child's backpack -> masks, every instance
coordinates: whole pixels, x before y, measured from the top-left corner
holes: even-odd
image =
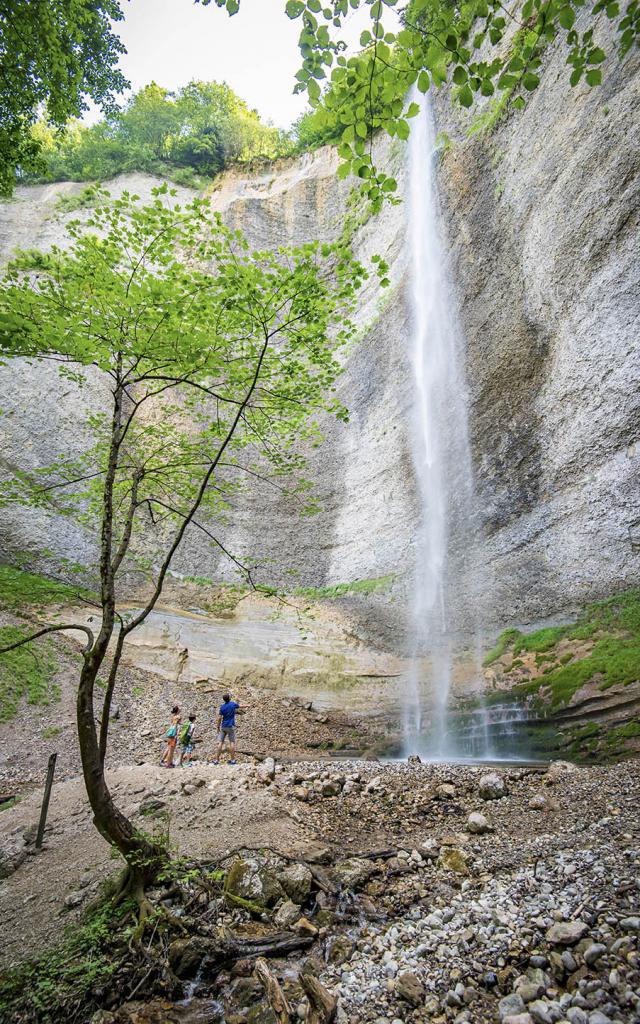
[[[167,738],[175,738],[177,735],[177,725],[171,725],[166,734]]]
[[[181,745],[187,745],[190,737],[191,723],[187,722],[182,728],[179,735],[179,741]]]

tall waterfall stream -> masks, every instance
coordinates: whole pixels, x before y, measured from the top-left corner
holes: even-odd
[[[406,690],[403,722],[406,753],[417,752],[432,759],[469,757],[490,758],[496,756],[493,737],[500,734],[501,710],[496,707],[490,717],[484,706],[478,709],[466,734],[455,736],[451,726],[450,702],[453,668],[451,585],[452,554],[451,547],[454,509],[468,552],[473,548],[474,487],[468,430],[467,395],[462,365],[463,349],[440,214],[436,175],[436,134],[430,102],[416,90],[413,97],[420,106],[420,114],[413,120],[408,150],[409,167],[408,234],[412,278],[411,287],[412,322],[411,351],[414,391],[412,434],[413,457],[421,512],[417,537],[412,608],[412,664]],[[465,572],[464,597],[470,624],[472,656],[478,676],[481,672],[481,642],[478,611],[479,603],[477,572]],[[505,726],[510,734],[517,710],[510,706],[506,711]]]

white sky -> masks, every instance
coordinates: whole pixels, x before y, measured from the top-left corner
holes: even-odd
[[[153,81],[169,89],[180,87],[193,79],[226,81],[249,106],[258,110],[262,118],[287,128],[307,107],[306,94],[293,96],[294,76],[300,65],[300,57],[297,45],[301,22],[288,19],[284,12],[285,0],[241,0],[240,12],[231,18],[212,3],[207,8],[188,0],[124,0],[125,21],[116,24],[115,29],[129,52],[121,59],[121,67],[135,90]],[[360,31],[369,25],[368,9],[351,14],[346,23],[343,38],[357,51]],[[395,27],[390,12],[384,19],[385,30],[393,31]],[[93,109],[84,119],[94,122],[100,114]]]

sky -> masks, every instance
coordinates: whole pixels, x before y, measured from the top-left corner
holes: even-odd
[[[262,118],[285,129],[307,108],[306,94],[293,96],[294,76],[300,65],[300,57],[297,45],[300,23],[287,18],[284,12],[285,0],[241,0],[240,12],[231,18],[213,3],[206,7],[188,0],[123,0],[125,21],[117,24],[115,29],[128,51],[119,64],[135,90],[153,81],[169,89],[179,88],[193,79],[226,81],[249,106],[258,110]],[[348,17],[343,37],[355,51],[361,30],[368,25],[368,11],[362,10]],[[95,121],[100,114],[93,109],[85,120]],[[388,15],[384,21],[386,31],[394,29]]]

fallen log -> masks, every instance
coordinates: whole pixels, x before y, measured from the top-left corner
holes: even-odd
[[[254,938],[240,938],[227,931],[226,934],[216,937],[198,935],[174,940],[169,949],[169,959],[171,967],[176,976],[182,979],[194,977],[203,966],[209,973],[215,974],[231,961],[285,956],[311,946],[315,940],[313,936],[295,934],[291,932],[277,932]]]
[[[253,973],[264,989],[270,1006],[273,1012],[278,1024],[290,1024],[292,1016],[291,1008],[277,979],[268,966],[265,959],[257,958]]]
[[[337,997],[320,983],[316,977],[303,971],[299,976],[299,980],[309,1001],[309,1008],[305,1020],[307,1024],[330,1024],[335,1020],[338,1002]]]

